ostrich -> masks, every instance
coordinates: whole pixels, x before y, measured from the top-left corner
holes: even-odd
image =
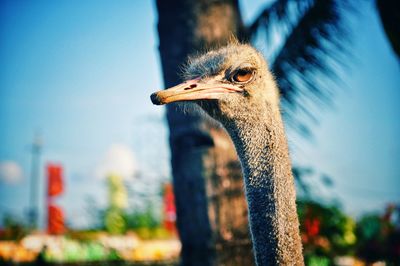
[[[275,82],[262,55],[249,45],[235,42],[217,50],[213,50],[194,58],[189,58],[188,62],[184,69],[185,82],[171,88],[151,94],[151,99],[154,104],[158,105],[184,101],[194,101],[210,116],[221,123],[225,128],[233,141],[242,166],[244,176],[245,192],[249,213],[249,221],[254,253],[257,265],[304,265],[300,238],[298,217],[296,211],[294,179],[292,174],[287,142],[279,106],[279,93]]]

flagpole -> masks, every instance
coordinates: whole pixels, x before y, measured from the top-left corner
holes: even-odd
[[[31,173],[30,190],[29,207],[30,205],[29,215],[29,219],[30,225],[33,230],[38,228],[39,204],[39,197],[38,199],[40,185],[39,182],[39,168],[40,162],[39,164],[41,150],[42,146],[42,140],[39,135],[35,135],[32,145],[32,149],[31,150],[32,154],[31,161]]]

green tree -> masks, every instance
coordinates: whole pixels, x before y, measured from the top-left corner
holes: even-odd
[[[16,217],[8,213],[6,213],[3,218],[3,225],[4,229],[2,233],[0,235],[0,239],[3,240],[19,240],[21,239],[28,233],[27,226]]]

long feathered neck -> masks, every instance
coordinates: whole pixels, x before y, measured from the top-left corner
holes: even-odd
[[[257,112],[257,116],[237,120],[229,126],[225,125],[232,138],[237,150],[243,169],[245,181],[245,188],[249,211],[249,220],[253,244],[257,265],[261,266],[268,265],[304,265],[302,253],[302,246],[299,231],[299,225],[295,202],[296,196],[287,142],[281,117],[279,111],[274,111],[269,106],[263,115]]]

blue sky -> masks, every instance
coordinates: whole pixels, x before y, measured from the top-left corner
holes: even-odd
[[[0,14],[0,162],[4,166],[16,165],[20,172],[14,169],[8,179],[0,172],[0,221],[6,212],[12,212],[22,216],[27,207],[30,166],[30,144],[38,132],[43,138],[43,144],[41,175],[43,179],[43,167],[48,162],[61,162],[65,169],[66,191],[58,201],[65,209],[69,221],[74,227],[85,226],[89,223],[86,213],[89,197],[103,207],[107,200],[104,176],[104,166],[121,168],[132,190],[155,194],[161,181],[169,177],[169,154],[167,142],[167,129],[163,116],[163,109],[152,105],[149,100],[150,93],[163,87],[157,47],[158,40],[156,28],[157,18],[155,7],[151,1],[1,1]],[[373,6],[365,2],[361,4],[357,21],[353,19],[348,23],[353,37],[351,64],[343,76],[346,86],[336,92],[334,108],[321,112],[319,125],[311,126],[315,137],[310,142],[289,131],[289,138],[294,164],[313,167],[316,173],[306,180],[315,187],[315,193],[329,199],[339,199],[349,214],[358,215],[366,211],[379,210],[388,202],[399,201],[400,143],[397,138],[400,134],[399,114],[400,84],[400,65],[387,42]],[[250,22],[266,1],[242,1],[242,9],[245,20]],[[322,174],[330,175],[334,182],[333,188],[324,188],[317,176]],[[128,165],[116,165],[111,159],[114,155]],[[136,172],[136,177],[129,177],[128,171]],[[11,170],[2,166],[1,171]]]

